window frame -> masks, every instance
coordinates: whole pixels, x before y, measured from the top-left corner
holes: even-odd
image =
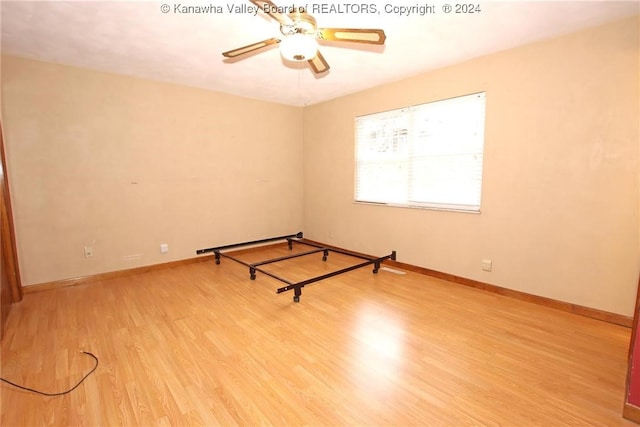
[[[357,204],[398,207],[416,209],[439,210],[479,214],[481,212],[484,174],[484,157],[486,141],[486,91],[481,91],[458,96],[436,100],[425,103],[364,115],[356,116],[354,122],[354,181],[353,202]],[[472,157],[472,161],[466,160],[467,164],[462,170],[472,175],[467,181],[478,181],[477,186],[468,191],[477,199],[477,203],[454,203],[431,200],[427,201],[410,200],[417,193],[411,188],[417,181],[412,175],[411,169],[418,161],[418,156],[414,154],[416,145],[426,140],[425,135],[417,136],[420,126],[416,125],[416,117],[439,103],[447,103],[447,101],[462,102],[478,110],[470,117],[471,129],[468,133],[474,136],[465,136],[472,141],[467,141],[468,151],[460,150],[458,146],[454,152],[455,160],[465,162],[464,157]],[[373,161],[367,159],[360,152],[368,141],[360,139],[364,127],[362,124],[365,119],[393,120],[399,117],[406,124],[406,128],[397,127],[381,137],[375,136],[381,139],[380,144],[390,145],[389,136],[404,131],[407,138],[404,158],[399,166],[404,166],[409,169],[401,173],[407,176],[398,188],[404,195],[401,201],[393,199],[386,194],[387,200],[364,196],[358,191],[364,189],[358,186],[367,161],[373,166]],[[383,132],[383,126],[381,122],[379,127],[369,128],[376,130],[368,132]],[[387,156],[387,168],[392,163],[391,156]],[[429,154],[426,159],[433,161],[435,155]],[[455,104],[448,103],[447,108],[455,108]],[[376,142],[371,138],[369,150]],[[440,181],[444,176],[439,173]],[[476,151],[471,151],[468,147],[472,147]],[[480,160],[475,159],[480,154]],[[441,191],[445,189],[439,186]],[[463,180],[459,181],[464,184]]]

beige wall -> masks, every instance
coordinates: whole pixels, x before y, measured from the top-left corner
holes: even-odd
[[[23,283],[29,285],[193,257],[199,248],[304,230],[309,238],[373,254],[397,250],[401,261],[530,293],[631,316],[640,261],[639,102],[638,18],[481,58],[346,97],[302,109],[194,89],[4,56],[2,62],[2,113]],[[488,93],[482,214],[473,214],[368,206],[353,203],[354,116],[483,90]],[[481,272],[480,260],[493,259],[494,272]],[[92,246],[95,256],[84,259],[83,246]],[[160,242],[171,245],[168,255],[159,254]]]
[[[2,63],[2,110],[21,270],[24,284],[29,285],[194,257],[196,249],[296,232],[302,229],[302,109],[184,87],[4,56]],[[92,246],[93,258],[84,258],[83,246]],[[159,248],[160,243],[169,243],[169,253],[161,256]],[[127,260],[129,255],[140,255],[139,259]]]
[[[381,256],[395,248],[400,261],[529,293],[626,315],[632,315],[639,268],[639,69],[638,17],[609,25],[510,50],[306,108],[304,112],[304,203],[305,233],[309,238]],[[487,91],[486,136],[481,214],[473,214],[353,204],[354,158],[354,116],[361,115],[480,91]],[[481,272],[481,259],[493,259],[493,272]]]

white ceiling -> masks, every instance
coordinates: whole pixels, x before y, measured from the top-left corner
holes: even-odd
[[[279,25],[266,15],[229,11],[229,7],[254,6],[247,0],[214,0],[107,1],[6,1],[1,2],[2,52],[19,56],[197,87],[291,105],[309,105],[469,59],[640,13],[640,0],[616,1],[471,1],[480,6],[481,12],[472,14],[443,13],[444,0],[425,2],[405,1],[404,5],[432,5],[435,14],[400,16],[385,10],[385,4],[401,5],[399,2],[368,0],[366,4],[375,4],[378,12],[373,14],[355,10],[345,14],[347,2],[322,0],[294,3],[306,5],[321,27],[380,28],[385,30],[387,37],[385,47],[323,42],[320,49],[332,68],[321,77],[314,76],[306,63],[286,63],[281,59],[277,45],[238,61],[223,60],[222,52],[279,35]],[[224,12],[214,14],[176,13],[176,6],[221,6]],[[314,8],[333,6],[334,13],[314,13]],[[279,6],[292,6],[291,0],[273,0]],[[170,12],[162,13],[162,4],[168,4]]]

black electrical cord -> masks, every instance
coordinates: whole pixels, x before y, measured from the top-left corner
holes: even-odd
[[[13,386],[21,389],[36,393],[41,395],[50,396],[58,396],[67,394],[71,392],[77,388],[87,377],[95,371],[98,366],[98,359],[93,353],[83,351],[82,353],[87,354],[95,360],[95,364],[93,368],[74,386],[70,389],[62,392],[53,393],[49,393],[40,391],[27,387],[16,384],[10,381],[0,377],[0,380]]]

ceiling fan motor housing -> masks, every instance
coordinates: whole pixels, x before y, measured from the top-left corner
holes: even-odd
[[[304,8],[297,8],[296,11],[289,13],[288,15],[292,22],[291,24],[282,23],[280,27],[281,33],[285,36],[296,34],[312,35],[316,36],[317,27],[316,20],[310,15],[304,12]]]

